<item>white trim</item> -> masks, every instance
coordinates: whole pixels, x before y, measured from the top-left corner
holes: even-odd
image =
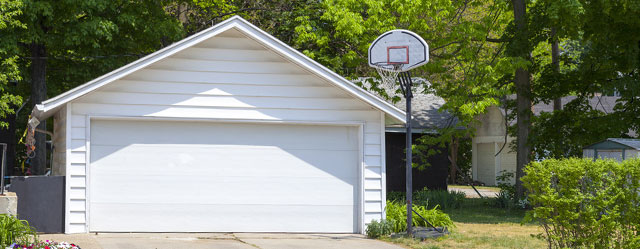
[[[364,185],[365,177],[364,172],[365,174],[364,153],[364,123],[358,127],[358,141],[359,153],[358,151],[359,159],[359,188],[360,188],[358,201],[359,199],[358,225],[357,232],[364,235],[365,219],[364,221],[365,213],[365,197],[364,199],[365,190]]]
[[[90,149],[90,138],[91,120],[134,120],[157,121],[211,122],[220,123],[238,123],[261,124],[267,123],[272,124],[314,125],[341,126],[356,127],[358,130],[359,153],[358,151],[359,163],[358,169],[359,171],[359,195],[357,199],[358,211],[356,214],[358,216],[357,227],[357,233],[364,234],[365,201],[364,196],[365,191],[364,182],[364,175],[365,171],[364,164],[364,128],[365,122],[351,121],[335,121],[327,122],[305,121],[276,121],[270,120],[248,119],[229,120],[229,119],[195,118],[164,117],[162,118],[151,117],[131,116],[116,116],[96,115],[86,114],[86,150],[87,156],[85,160],[86,179],[85,194],[86,207],[85,212],[85,217],[86,233],[92,232],[89,225],[90,201],[90,177],[91,179],[90,170],[91,166]],[[65,217],[65,226],[69,226],[68,219],[68,214]],[[70,200],[67,194],[66,199],[67,202]],[[66,138],[70,140],[71,135]],[[70,126],[71,122],[66,122]],[[66,151],[70,154],[70,149]],[[68,210],[69,205],[67,204],[66,207]],[[70,175],[67,172],[67,177]]]
[[[478,178],[478,145],[477,147],[478,141],[475,139],[477,138],[472,138],[472,180],[476,181]]]
[[[381,151],[381,174],[382,186],[381,197],[382,207],[381,220],[386,218],[386,153],[385,118],[385,114],[382,112],[380,113],[381,117],[381,139],[380,143]]]
[[[105,85],[122,78],[153,63],[165,58],[232,28],[236,28],[244,33],[250,38],[259,42],[263,45],[274,50],[281,55],[311,72],[329,81],[338,87],[346,91],[355,97],[360,99],[379,110],[385,112],[398,121],[404,123],[404,112],[392,105],[361,88],[344,78],[282,42],[238,16],[234,16],[216,25],[155,52],[131,63],[59,95],[41,103],[36,105],[32,111],[32,115],[41,119],[47,118],[58,108],[62,105],[91,92]]]
[[[494,142],[494,153],[493,151],[494,159],[494,176],[496,176],[496,177],[500,175],[499,173],[501,170],[501,154],[496,155],[496,154],[499,150],[499,147],[498,142]],[[497,179],[493,178],[494,184],[492,184],[497,186],[497,183],[498,185]]]
[[[89,190],[88,186],[90,186],[90,180],[89,176],[91,172],[90,166],[90,156],[91,132],[91,121],[89,116],[85,116],[85,148],[86,146],[85,157],[85,231],[89,233],[90,221],[90,211],[89,207],[90,203],[90,197]]]
[[[65,136],[65,158],[65,200],[64,232],[68,234],[70,233],[70,193],[71,188],[70,184],[71,172],[71,152],[72,148],[71,141],[71,112],[72,112],[70,103],[67,103],[66,105]]]

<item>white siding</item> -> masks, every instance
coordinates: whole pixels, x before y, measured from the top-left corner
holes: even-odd
[[[69,201],[67,233],[87,232],[86,189],[86,164],[90,157],[87,151],[87,117],[92,116],[108,116],[182,118],[224,120],[255,120],[333,122],[363,122],[363,141],[364,165],[363,174],[364,222],[369,223],[371,219],[381,220],[384,196],[382,178],[384,174],[382,161],[384,123],[381,112],[319,77],[286,60],[281,56],[266,49],[258,43],[246,37],[239,37],[237,31],[230,30],[195,46],[187,49],[159,62],[71,102],[70,112],[69,163],[68,193]]]
[[[66,129],[67,119],[66,121],[67,112],[66,108],[63,108],[55,114],[53,118],[54,121],[53,126],[53,136],[52,140],[53,146],[52,171],[52,175],[60,176],[65,175],[66,167]]]
[[[593,160],[594,156],[594,150],[592,149],[583,149],[583,158],[592,158]]]
[[[499,169],[497,173],[496,177],[500,176],[502,171],[513,173],[514,178],[513,176],[510,180],[510,184],[515,184],[515,180],[516,164],[517,154],[513,151],[511,149],[508,143],[503,149],[500,154],[500,165],[498,165]],[[498,148],[498,152],[504,143],[499,143],[497,144]]]
[[[495,149],[495,143],[477,143],[478,155],[478,159],[477,179],[474,179],[484,183],[487,185],[495,185],[496,170]]]

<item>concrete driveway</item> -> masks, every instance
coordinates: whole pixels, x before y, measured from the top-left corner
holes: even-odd
[[[43,234],[38,237],[42,240],[64,241],[77,244],[83,249],[145,249],[149,248],[160,249],[189,248],[244,249],[253,249],[257,248],[266,249],[320,248],[326,249],[335,248],[356,248],[379,249],[401,249],[401,247],[377,240],[367,239],[363,235],[353,234],[270,234],[248,233],[101,233],[93,234]]]

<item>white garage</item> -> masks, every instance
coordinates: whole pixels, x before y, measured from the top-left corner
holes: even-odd
[[[383,217],[385,200],[384,129],[386,124],[402,122],[405,113],[360,88],[237,16],[103,76],[37,105],[31,115],[39,120],[54,117],[53,174],[66,176],[65,233],[108,232],[287,232],[362,233],[367,223]]]

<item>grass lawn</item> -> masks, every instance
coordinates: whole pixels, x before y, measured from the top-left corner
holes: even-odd
[[[396,239],[384,238],[383,240],[391,242],[408,248],[423,249],[484,249],[495,248],[499,249],[514,248],[546,248],[546,242],[531,236],[543,232],[541,228],[534,224],[520,224],[525,212],[521,210],[509,210],[491,207],[486,204],[487,200],[467,198],[461,208],[446,211],[455,223],[456,228],[453,228],[451,234],[447,237],[422,241],[404,238]]]

